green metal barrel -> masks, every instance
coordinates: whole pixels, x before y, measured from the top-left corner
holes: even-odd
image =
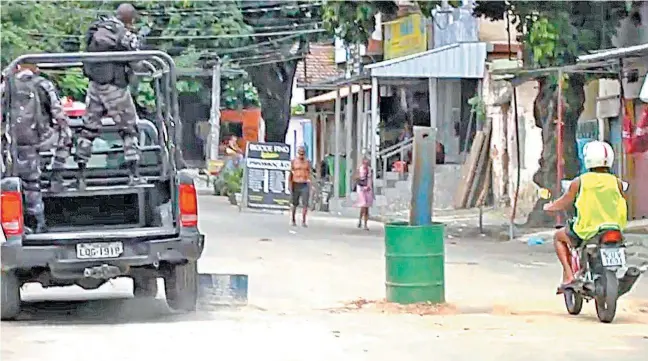
[[[402,304],[406,304],[426,302],[445,303],[444,250],[444,235],[445,225],[438,223],[421,226],[411,226],[405,222],[385,224],[386,289],[386,295],[387,301]]]

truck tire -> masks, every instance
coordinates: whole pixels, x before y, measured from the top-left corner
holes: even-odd
[[[166,276],[164,277],[166,298],[168,306],[173,310],[191,312],[196,310],[198,294],[198,278],[197,261],[189,261],[185,264],[177,265],[172,266]]]
[[[0,276],[1,298],[1,320],[14,320],[19,314],[21,309],[20,290],[21,286],[18,278],[12,270],[7,272],[1,272]]]
[[[133,293],[135,298],[155,298],[158,292],[157,279],[156,277],[133,277]]]

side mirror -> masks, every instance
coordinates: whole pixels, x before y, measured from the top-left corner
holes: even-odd
[[[563,193],[567,192],[567,191],[569,188],[572,181],[573,180],[561,180],[561,189]]]
[[[642,102],[647,103],[648,103],[648,75],[646,75],[644,79],[644,81],[642,87],[640,91],[640,95],[639,97]]]

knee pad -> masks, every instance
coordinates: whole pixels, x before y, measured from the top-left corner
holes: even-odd
[[[86,138],[81,137],[83,138],[79,138],[77,145],[76,154],[76,158],[81,161],[85,161],[89,160],[92,154],[92,141]]]

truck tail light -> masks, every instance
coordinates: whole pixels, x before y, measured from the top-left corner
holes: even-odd
[[[196,227],[198,222],[197,196],[194,184],[179,184],[179,198],[180,218],[180,222],[182,227]]]
[[[23,208],[22,203],[22,194],[18,191],[3,191],[0,195],[0,207],[1,211],[0,217],[2,230],[3,230],[6,237],[15,236],[23,234],[24,230]]]

